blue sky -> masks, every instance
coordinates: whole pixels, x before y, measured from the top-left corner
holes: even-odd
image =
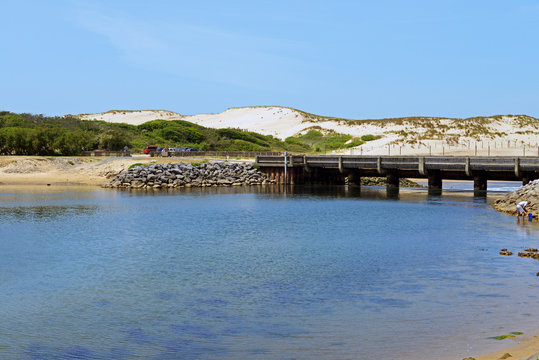
[[[185,114],[220,112],[230,107],[261,105],[287,106],[318,114],[358,119],[424,115],[458,117],[500,114],[526,114],[539,117],[539,0],[491,1],[430,0],[310,1],[289,0],[169,1],[84,1],[54,0],[46,1],[0,0],[0,42],[2,49],[0,56],[0,110],[56,115],[99,112],[115,109],[165,109]]]

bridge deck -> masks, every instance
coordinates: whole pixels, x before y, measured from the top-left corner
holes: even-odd
[[[304,173],[319,169],[317,174],[322,174],[337,170],[343,176],[385,176],[429,178],[435,176],[445,179],[475,179],[479,176],[484,179],[501,180],[521,180],[525,182],[539,178],[539,156],[508,157],[492,156],[475,156],[471,157],[457,156],[368,156],[342,155],[292,155],[286,157],[286,167],[285,163],[285,156],[257,156],[256,161],[263,172],[280,171],[285,168],[292,177],[292,181],[301,174],[298,170],[303,169]],[[310,174],[309,179],[316,179],[317,175]]]

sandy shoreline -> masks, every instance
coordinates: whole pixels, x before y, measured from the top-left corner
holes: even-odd
[[[156,158],[144,157],[122,158],[64,157],[14,156],[2,156],[0,160],[0,185],[51,185],[72,186],[83,185],[100,186],[106,183],[110,177],[128,169],[133,164],[168,163],[173,162],[191,162],[191,159],[177,158]]]
[[[514,343],[507,346],[509,347],[497,352],[479,356],[475,357],[476,360],[496,360],[508,357],[504,357],[505,354],[510,354],[512,359],[536,360],[539,356],[539,334],[531,335],[527,335],[525,334],[521,336],[517,336],[513,339],[501,340],[499,341],[511,341]]]
[[[16,186],[31,186],[47,189],[62,187],[99,187],[107,182],[109,177],[127,169],[133,164],[138,163],[148,164],[156,162],[160,163],[179,162],[180,159],[158,158],[98,158],[76,157],[48,158],[33,156],[6,156],[0,158],[0,191],[3,185],[7,187]],[[534,359],[539,358],[539,335],[524,334],[511,339],[501,340],[506,347],[502,350],[494,353],[474,356],[475,360],[497,360],[507,353],[511,354],[513,359]],[[190,160],[182,159],[180,160],[185,162]]]

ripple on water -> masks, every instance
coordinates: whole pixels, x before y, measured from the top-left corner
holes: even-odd
[[[470,342],[483,342],[485,329],[496,329],[523,324],[532,329],[534,316],[538,312],[534,263],[499,257],[495,251],[479,252],[480,248],[515,250],[534,242],[539,232],[533,224],[516,224],[514,219],[492,211],[487,203],[458,195],[443,195],[433,201],[420,194],[408,201],[381,201],[359,196],[322,196],[317,193],[285,194],[219,193],[207,192],[196,194],[184,192],[151,195],[103,192],[101,199],[66,193],[62,199],[25,198],[0,207],[0,292],[3,296],[0,331],[14,359],[194,359],[302,357],[351,358],[361,350],[361,359],[391,358],[384,355],[432,353],[443,344],[459,349]],[[28,338],[39,339],[39,343],[27,345]],[[425,336],[409,338],[410,331]],[[465,327],[469,337],[459,336]],[[320,355],[320,345],[329,351]],[[48,336],[39,336],[46,327]],[[492,313],[508,314],[501,318]]]
[[[191,337],[199,339],[213,339],[217,338],[217,334],[212,328],[208,326],[195,324],[188,322],[182,322],[184,323],[171,325],[172,330],[178,334],[184,337]]]

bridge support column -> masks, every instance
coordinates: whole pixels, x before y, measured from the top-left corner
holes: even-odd
[[[442,180],[441,172],[438,170],[432,170],[428,172],[428,193],[430,194],[437,195],[441,194],[442,190],[443,181]]]
[[[350,170],[348,174],[348,183],[349,185],[360,186],[361,182],[361,174],[359,170],[353,169],[355,170]]]
[[[386,187],[387,191],[397,191],[398,193],[399,187],[399,180],[400,180],[398,172],[394,172],[392,171],[387,173],[386,177],[387,185]]]
[[[474,195],[477,196],[482,196],[486,195],[487,189],[487,179],[486,172],[482,171],[480,172],[474,173]]]

